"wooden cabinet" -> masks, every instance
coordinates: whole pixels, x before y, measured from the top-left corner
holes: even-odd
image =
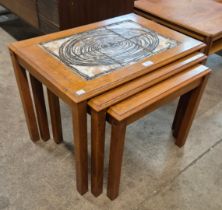
[[[134,0],[15,0],[0,0],[0,4],[1,4],[7,8],[33,26],[39,29],[44,33],[48,33],[61,30],[86,24],[125,14],[129,13],[133,11],[133,4]]]
[[[45,33],[54,32],[60,30],[60,17],[59,2],[62,1],[67,2],[63,0],[37,0],[37,4],[39,19],[39,27],[41,31]]]
[[[0,0],[0,4],[7,8],[14,13],[23,19],[30,24],[36,27],[38,27],[38,17],[36,4],[36,0]]]

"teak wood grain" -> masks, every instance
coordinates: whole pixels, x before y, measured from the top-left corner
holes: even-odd
[[[60,29],[64,30],[68,28],[75,27],[107,19],[126,14],[133,12],[133,8],[134,0],[105,0],[107,1],[101,0],[67,0],[65,1],[59,0],[58,6],[60,17]]]
[[[195,53],[178,60],[173,63],[160,68],[148,74],[131,81],[118,87],[108,91],[92,99],[88,102],[91,112],[91,134],[92,132],[91,141],[91,178],[91,190],[94,195],[97,196],[102,193],[103,185],[103,176],[104,158],[102,158],[104,155],[104,143],[105,139],[104,135],[105,131],[105,120],[107,108],[127,98],[168,78],[176,74],[185,70],[190,67],[194,66],[205,61],[206,57],[203,53]]]
[[[58,136],[57,140],[60,141],[62,135],[60,124],[60,117],[56,116],[56,112],[59,116],[58,99],[62,99],[65,102],[70,105],[72,112],[73,127],[76,170],[76,180],[77,188],[80,194],[84,194],[88,189],[88,170],[87,131],[87,101],[92,98],[123,84],[154,71],[164,66],[171,65],[166,68],[168,70],[162,72],[162,80],[173,74],[169,72],[174,68],[174,73],[183,70],[184,66],[188,67],[193,65],[197,62],[202,62],[206,57],[202,54],[196,54],[204,50],[205,44],[162,26],[156,23],[134,14],[130,14],[88,25],[23,41],[14,43],[9,46],[10,51],[14,55],[15,71],[17,75],[17,81],[21,94],[21,98],[24,103],[24,111],[27,116],[27,122],[32,139],[38,140],[38,131],[29,90],[24,75],[26,70],[37,80],[47,87],[49,98],[49,104],[52,120],[52,125],[54,121],[54,137]],[[70,68],[48,53],[38,44],[49,41],[105,26],[109,24],[118,22],[124,20],[132,20],[166,37],[176,40],[179,44],[174,48],[172,48],[144,59],[134,64],[117,70],[92,80],[86,80],[76,73],[73,72]],[[100,114],[100,117],[93,115],[93,121],[103,120],[100,124],[101,132],[97,132],[92,133],[92,138],[99,139],[103,137],[104,117],[106,113]],[[95,195],[99,195],[102,184],[100,176],[94,179],[100,186],[93,191]],[[95,151],[98,151],[103,147],[96,141],[91,144]],[[101,168],[101,162],[95,162],[95,168]],[[142,64],[146,61],[150,61],[151,65],[147,67]],[[131,88],[128,94],[129,97],[136,92]],[[82,89],[86,92],[81,95],[77,94],[77,91]],[[55,129],[60,129],[60,134],[55,130]],[[156,82],[160,81],[156,76]],[[24,79],[24,85],[20,86]],[[97,174],[96,170],[93,174]],[[182,62],[182,65],[177,62]],[[163,75],[168,73],[168,76]],[[191,58],[192,56],[196,59]]]
[[[44,96],[42,84],[35,78],[31,75],[30,76],[30,81],[32,89],[33,97],[36,110],[36,112],[39,128],[41,138],[45,141],[49,140],[50,136],[48,121],[46,109]]]
[[[76,104],[71,107],[72,111],[72,118],[74,138],[74,145],[76,169],[76,179],[77,189],[81,195],[88,191],[88,163],[87,134],[87,114],[86,116],[87,108],[87,103],[85,102],[81,102],[83,103]]]
[[[91,108],[96,111],[99,112],[132,95],[157,83],[174,75],[175,74],[180,72],[187,68],[202,62],[207,58],[204,54],[200,53],[196,53],[192,54],[176,61],[170,64],[160,68],[152,72],[138,78],[127,83],[112,89],[90,100],[88,103]]]
[[[29,66],[29,71],[37,78],[47,85],[53,85],[53,89],[59,90],[60,94],[67,102],[73,101],[77,103],[85,100],[108,90],[119,85],[156,69],[162,66],[170,63],[203,48],[204,44],[196,40],[187,37],[146,19],[133,14],[123,16],[77,28],[52,34],[38,38],[31,39],[26,41],[20,42],[10,45],[10,49],[16,52],[20,64]],[[37,44],[39,43],[60,38],[81,32],[89,30],[127,19],[134,20],[134,21],[159,33],[165,36],[176,40],[181,43],[176,47],[142,60],[133,65],[128,66],[93,80],[86,80],[76,74],[68,67],[53,57]],[[148,61],[153,62],[153,65],[146,67],[143,66],[143,62]],[[85,94],[81,95],[74,94],[81,89],[85,90]],[[36,69],[40,69],[37,72]]]
[[[139,93],[112,107],[108,111],[109,117],[112,127],[110,151],[107,194],[111,200],[115,199],[119,193],[119,188],[121,172],[122,159],[124,147],[126,125],[131,123],[149,113],[157,108],[179,96],[189,93],[190,96],[186,105],[184,114],[179,123],[179,127],[178,136],[176,140],[176,145],[183,146],[184,144],[190,128],[206,83],[208,75],[211,71],[205,66],[197,66],[199,67],[192,68],[176,75],[140,93]]]
[[[94,111],[92,108],[91,113],[91,191],[94,196],[98,196],[102,193],[103,189],[103,177],[104,157],[105,132],[106,120],[106,110],[100,111],[101,112]]]
[[[125,138],[126,128],[126,124],[127,123],[124,122],[120,123],[114,123],[112,124],[111,137],[110,151],[109,160],[108,179],[107,190],[107,196],[112,200],[113,200],[117,197],[119,193],[119,189],[121,173],[122,159],[124,148]]]
[[[36,117],[35,114],[31,96],[29,84],[25,69],[21,66],[18,64],[15,53],[10,52],[12,53],[10,53],[14,69],[14,71],[20,95],[26,120],[26,122],[29,132],[31,138],[34,142],[39,140],[40,137],[39,134]]]
[[[185,0],[179,0],[181,1],[173,0],[139,0],[135,2],[135,7],[139,9],[144,10],[163,19],[178,25],[182,26],[200,34],[207,36],[219,37],[222,36],[222,2],[217,0],[201,0],[201,2],[198,0],[191,0],[193,1]]]
[[[51,122],[53,137],[54,141],[58,144],[62,142],[63,140],[62,126],[61,117],[60,108],[59,99],[53,92],[48,89],[47,88],[48,100],[49,108],[50,112]]]
[[[158,0],[139,0],[135,2],[135,12],[140,15],[173,29],[181,32],[189,36],[193,37],[206,43],[207,45],[205,52],[207,54],[212,54],[222,49],[221,40],[222,42],[222,2],[217,0],[205,0],[201,1],[195,0],[191,1],[187,0],[183,0],[179,1],[175,0],[168,0],[164,1]]]
[[[182,115],[177,123],[178,123],[176,133],[175,139],[176,137],[176,143],[175,143],[178,147],[182,147],[185,143],[194,118],[200,102],[201,98],[202,95],[208,80],[208,77],[210,76],[205,76],[203,79],[202,84],[188,94],[186,95],[186,99],[185,106],[181,105],[184,110],[182,111]],[[180,100],[184,99],[183,98],[183,96],[182,96]]]
[[[160,104],[161,99],[165,99],[167,95],[171,95],[179,90],[183,90],[183,87],[189,88],[189,84],[194,84],[197,86],[199,85],[192,82],[197,81],[210,73],[210,70],[204,66],[200,65],[192,69],[192,68],[180,73],[157,85],[146,90],[136,94],[120,103],[111,107],[108,111],[108,114],[112,116],[115,120],[119,121],[126,120],[127,124],[129,124],[136,120],[137,120],[137,115],[140,119],[140,110],[144,116],[144,112],[148,112],[152,111],[150,104],[155,105],[156,100]],[[143,109],[149,107],[148,111]],[[156,108],[155,106],[152,107]]]

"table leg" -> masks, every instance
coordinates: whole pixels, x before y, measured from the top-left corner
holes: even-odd
[[[59,101],[59,98],[53,93],[48,89],[47,90],[48,96],[48,100],[50,112],[51,121],[53,136],[54,141],[58,144],[62,142],[63,140],[62,126],[61,117]]]
[[[112,122],[111,141],[110,149],[109,166],[108,179],[107,196],[112,200],[113,200],[118,196],[119,192],[120,179],[121,175],[121,170],[123,155],[125,138],[126,128],[126,123],[124,122],[114,122],[113,124]]]
[[[82,195],[88,191],[88,159],[87,138],[87,102],[83,102],[78,104],[74,104],[72,107],[72,119],[73,123],[74,143],[75,153],[76,173],[76,180],[77,188],[78,192]]]
[[[17,61],[16,57],[11,51],[11,56],[15,74],[16,79],[20,95],[21,101],[22,101],[23,109],[25,114],[27,126],[29,131],[30,137],[34,142],[38,140],[39,140],[39,135],[37,123],[34,111],[31,95],[28,81],[26,73],[26,71],[22,66],[21,67]]]
[[[199,87],[195,88],[194,90],[190,91],[189,97],[187,100],[186,105],[184,108],[183,115],[179,123],[177,132],[176,136],[176,140],[175,144],[180,147],[182,147],[185,143],[191,126],[197,110],[199,104],[205,87],[208,79],[208,75],[203,78],[203,80]]]
[[[30,74],[30,81],[31,83],[33,96],[36,110],[37,118],[40,132],[41,138],[45,141],[46,141],[50,138],[50,134],[49,129],[47,115],[45,104],[45,102],[43,90],[42,83],[40,82],[34,77]]]
[[[91,191],[94,196],[98,196],[102,193],[103,189],[103,180],[104,160],[104,151],[105,135],[106,115],[106,110],[99,112],[97,112],[93,110],[91,110]]]
[[[212,48],[213,41],[212,37],[206,37],[204,42],[206,43],[206,47],[204,51],[205,54],[208,55],[210,54],[211,46]],[[208,60],[206,60],[205,65],[207,61]]]
[[[183,118],[186,108],[190,98],[190,96],[192,92],[191,91],[181,96],[179,101],[178,104],[176,112],[172,126],[173,134],[174,137],[177,138],[179,129],[179,127]]]

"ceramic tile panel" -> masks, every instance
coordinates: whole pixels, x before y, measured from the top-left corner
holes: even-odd
[[[81,33],[44,43],[39,44],[47,51],[73,70],[75,72],[79,74],[87,80],[93,79],[97,77],[111,72],[125,66],[131,65],[145,58],[160,52],[177,46],[177,42],[161,35],[130,20],[126,20],[113,24],[86,32]]]

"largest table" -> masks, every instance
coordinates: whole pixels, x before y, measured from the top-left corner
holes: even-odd
[[[88,191],[88,172],[87,131],[87,101],[92,98],[114,88],[130,81],[166,65],[172,63],[196,52],[203,51],[205,45],[198,41],[164,27],[137,15],[133,14],[127,15],[92,24],[72,29],[11,44],[10,49],[11,54],[18,86],[31,139],[36,142],[39,138],[39,131],[42,139],[45,140],[49,139],[49,132],[42,84],[46,86],[48,90],[52,124],[53,135],[57,143],[62,142],[61,120],[58,100],[60,98],[70,106],[72,111],[75,152],[77,190],[82,194]],[[27,71],[30,76],[30,80],[32,89],[33,101],[31,96],[30,85],[27,78]],[[35,114],[34,109],[36,110],[37,118]]]

